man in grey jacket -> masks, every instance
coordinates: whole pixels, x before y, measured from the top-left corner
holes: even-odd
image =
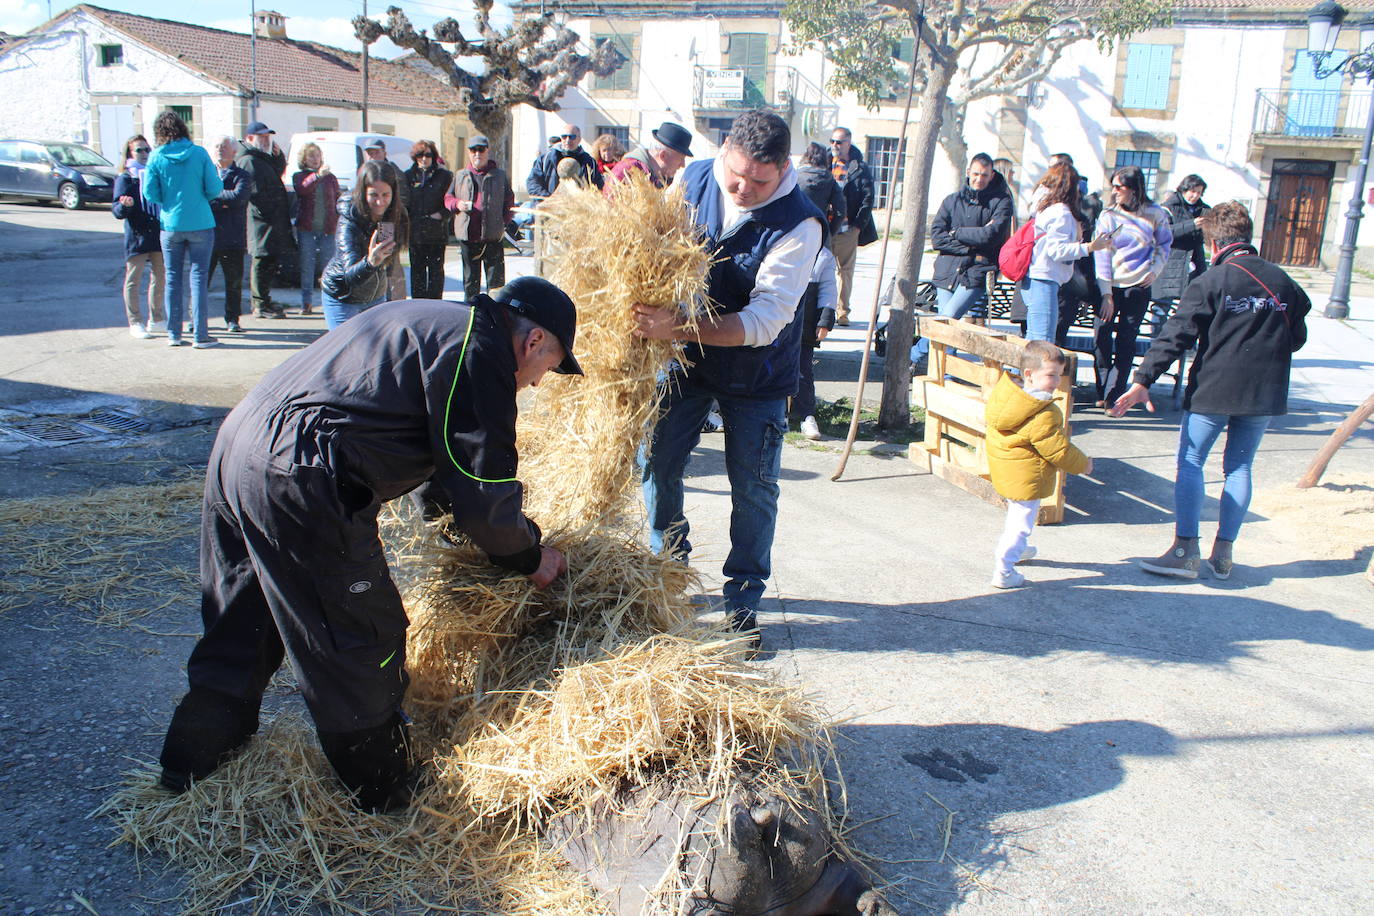
[[[446,207],[455,213],[454,233],[459,242],[463,269],[464,297],[470,301],[481,291],[481,273],[485,271],[488,293],[505,285],[503,236],[514,206],[514,193],[507,175],[490,156],[488,137],[476,134],[468,142],[468,166],[455,172],[452,185],[445,199]]]

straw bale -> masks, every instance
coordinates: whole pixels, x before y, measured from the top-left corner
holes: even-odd
[[[671,360],[682,358],[682,344],[633,338],[632,305],[678,306],[689,328],[708,308],[705,292],[710,257],[701,244],[680,186],[665,192],[653,187],[641,174],[614,186],[610,197],[593,190],[556,194],[537,209],[543,233],[550,239],[550,278],[571,296],[578,308],[577,356],[586,374],[584,378],[553,376],[540,383],[535,410],[522,412],[519,433],[521,478],[527,481],[527,507],[548,528],[576,529],[587,523],[619,524],[633,507],[636,453],[656,415],[655,389]]]

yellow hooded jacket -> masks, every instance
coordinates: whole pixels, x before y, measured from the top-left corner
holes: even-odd
[[[1056,468],[1075,474],[1085,472],[1088,462],[1086,455],[1070,443],[1062,427],[1063,421],[1059,408],[1052,402],[1038,399],[1027,393],[1004,372],[999,379],[986,405],[986,442],[991,479],[997,492],[1005,498],[1024,501],[1052,496]]]

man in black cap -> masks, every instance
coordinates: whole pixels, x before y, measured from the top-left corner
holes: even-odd
[[[285,309],[271,301],[271,284],[281,257],[290,255],[295,250],[295,240],[290,219],[289,199],[282,179],[286,166],[286,158],[271,140],[275,132],[262,122],[254,121],[248,125],[240,152],[234,164],[248,173],[253,187],[249,210],[250,235],[248,245],[252,258],[250,277],[252,303],[258,317],[285,318]]]
[[[546,371],[582,374],[573,353],[576,313],[570,297],[547,281],[526,276],[506,285],[494,299],[480,295],[470,303],[408,299],[372,308],[320,338],[270,372],[226,418],[208,460],[201,539],[202,615],[205,630],[187,665],[190,689],[175,710],[161,753],[161,785],[178,792],[212,772],[255,734],[263,691],[284,657],[289,658],[329,762],[362,809],[383,810],[409,803],[413,764],[401,701],[408,682],[404,669],[407,617],[385,561],[376,521],[381,504],[426,484],[460,529],[498,565],[547,588],[568,566],[562,553],[541,543],[540,529],[523,514],[515,435],[517,390],[538,384]]]
[[[628,152],[610,172],[614,181],[624,181],[634,171],[646,172],[654,185],[661,188],[667,186],[685,163],[685,159],[692,156],[690,149],[691,135],[687,129],[673,122],[663,122],[658,129],[651,131],[652,139],[647,143]]]

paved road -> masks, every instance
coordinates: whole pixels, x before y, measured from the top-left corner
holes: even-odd
[[[774,579],[762,617],[770,669],[813,692],[844,724],[842,750],[859,846],[876,855],[902,913],[1073,913],[1324,914],[1374,911],[1374,715],[1371,711],[1374,593],[1359,575],[1368,556],[1324,557],[1322,533],[1257,517],[1247,528],[1232,581],[1175,583],[1145,577],[1131,562],[1167,544],[1176,415],[1164,401],[1159,415],[1118,422],[1087,411],[1075,418],[1076,441],[1098,461],[1094,476],[1071,484],[1069,522],[1036,533],[1042,557],[1025,569],[1033,587],[1003,594],[986,585],[1000,513],[897,458],[855,456],[843,481],[830,483],[837,454],[823,447],[787,449]],[[318,318],[252,323],[248,334],[215,351],[176,350],[127,337],[118,294],[122,245],[110,214],[0,205],[0,400],[0,426],[24,415],[119,407],[157,422],[150,434],[44,448],[0,433],[0,501],[33,494],[81,495],[120,482],[150,485],[204,461],[214,421],[269,367],[322,329]],[[159,900],[174,880],[136,869],[126,847],[108,851],[109,824],[86,818],[130,759],[151,756],[180,687],[188,637],[197,624],[194,588],[168,577],[164,592],[173,602],[129,630],[91,625],[53,601],[0,613],[0,901],[3,913],[79,912],[78,893],[102,914],[175,912]],[[1260,489],[1294,478],[1344,410],[1306,399],[1266,437],[1256,473]],[[719,437],[706,437],[690,483],[689,510],[701,538],[697,566],[714,576],[724,548],[727,501]],[[822,392],[849,394],[862,327],[827,344]],[[1372,349],[1333,344],[1332,367],[1310,367],[1320,385],[1367,382]],[[1339,457],[1331,473],[1371,475],[1374,437],[1365,431]],[[149,564],[194,569],[195,543],[188,537],[150,550]],[[1360,320],[1340,327],[1368,341]]]

